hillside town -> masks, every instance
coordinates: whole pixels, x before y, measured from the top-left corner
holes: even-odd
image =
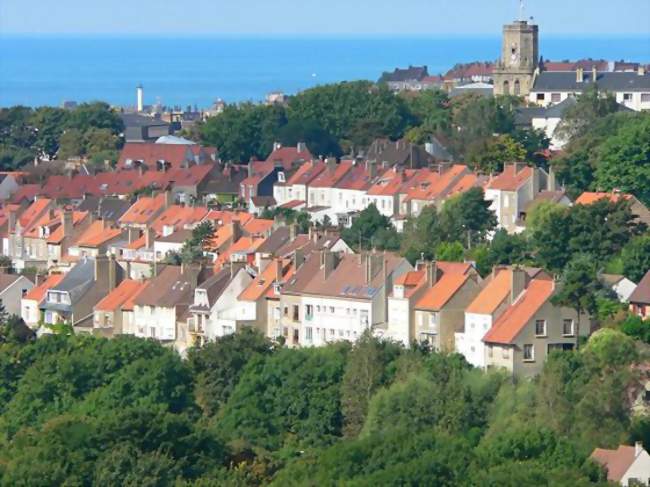
[[[246,131],[242,124],[223,122],[241,109],[219,102],[208,114],[192,107],[172,114],[144,104],[143,88],[138,86],[136,110],[108,111],[120,124],[117,130],[76,126],[62,131],[57,149],[49,151],[44,144],[17,164],[19,149],[6,156],[0,178],[0,304],[13,332],[37,343],[57,335],[106,338],[116,343],[128,336],[145,339],[191,362],[202,349],[252,333],[275,350],[326,354],[349,345],[352,354],[370,343],[399,347],[402,354],[434,354],[488,374],[497,372],[513,387],[556,387],[543,381],[561,355],[587,354],[589,371],[634,371],[619,391],[627,423],[646,424],[645,438],[620,435],[607,442],[590,432],[588,457],[605,472],[589,478],[626,485],[650,484],[650,456],[644,447],[650,415],[650,368],[646,360],[624,362],[624,356],[647,357],[650,340],[650,160],[649,145],[650,75],[647,64],[603,60],[549,61],[539,55],[538,25],[521,19],[505,26],[500,61],[458,65],[444,75],[431,75],[425,65],[386,72],[372,90],[360,84],[362,96],[393,96],[413,125],[399,127],[398,138],[374,121],[353,124],[345,134],[324,126],[299,131],[289,117],[301,107],[279,92],[263,104],[242,109],[287,116],[275,137],[251,127],[253,143],[233,141]],[[369,407],[370,391],[359,421],[345,423],[352,436],[381,430],[382,403]],[[280,450],[276,443],[261,443],[255,447],[244,446],[230,457],[250,466],[256,447]],[[612,347],[610,366],[595,366],[598,347]],[[406,410],[415,404],[415,387],[400,392]],[[419,110],[418,97],[431,97],[434,109]],[[110,137],[109,149],[93,152],[93,143]],[[266,480],[250,482],[260,486],[278,472],[266,464]],[[305,354],[292,365],[298,370],[310,361]],[[506,111],[510,121],[506,132],[499,123]],[[489,118],[495,124],[481,131],[475,128]],[[394,374],[407,373],[409,365],[397,364]],[[478,472],[472,485],[488,485]],[[245,402],[244,390],[228,398]],[[379,378],[371,384],[373,394],[381,389]],[[512,411],[521,406],[513,391]],[[429,116],[437,109],[445,121]],[[86,109],[69,105],[66,112]],[[388,383],[383,398],[390,403]]]

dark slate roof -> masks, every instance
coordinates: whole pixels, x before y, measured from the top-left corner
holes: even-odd
[[[202,283],[197,289],[203,289],[207,292],[209,304],[213,305],[232,280],[230,267],[226,267],[216,274],[212,276]],[[190,305],[190,310],[206,310],[205,307],[192,305]]]
[[[396,141],[392,141],[385,139],[376,139],[369,148],[365,156],[367,160],[379,163],[387,162],[390,166],[398,165],[413,168],[427,167],[434,159],[432,155],[426,152],[424,147],[408,142],[404,139]]]
[[[555,91],[581,91],[593,83],[593,77],[592,72],[584,72],[584,80],[581,84],[577,82],[576,72],[572,71],[560,72],[547,72],[541,73],[536,77],[532,91],[536,92]],[[626,91],[650,91],[650,74],[640,75],[636,72],[598,72],[596,82],[599,89],[605,91],[613,91],[617,92]]]
[[[286,226],[282,226],[273,231],[269,237],[258,247],[256,251],[263,254],[269,253],[270,254],[274,254],[289,241],[290,233],[290,229]]]
[[[119,115],[123,122],[125,127],[137,127],[160,126],[168,126],[170,124],[160,119],[155,118],[141,115],[136,113],[123,113]]]
[[[418,67],[416,66],[410,66],[407,69],[397,68],[392,72],[384,72],[380,80],[381,81],[388,82],[418,81],[425,77],[429,76],[427,66]]]
[[[565,111],[577,103],[577,101],[574,97],[570,96],[560,103],[546,107],[540,107],[536,106],[528,107],[521,107],[516,109],[515,116],[515,123],[518,125],[531,125],[533,118],[563,118]]]
[[[97,197],[93,196],[87,196],[80,204],[77,209],[80,211],[88,211],[94,214],[98,218],[109,221],[116,221],[131,207],[131,201],[125,199]]]

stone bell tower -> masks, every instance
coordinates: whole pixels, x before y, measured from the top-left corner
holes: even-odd
[[[538,26],[521,19],[503,27],[503,34],[501,58],[497,63],[494,70],[494,95],[508,95],[525,96],[529,94],[532,84],[535,71],[538,66],[539,58]]]

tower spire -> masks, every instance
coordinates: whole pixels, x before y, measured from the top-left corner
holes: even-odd
[[[519,20],[522,21],[524,20],[524,12],[525,8],[524,4],[524,0],[519,0]]]

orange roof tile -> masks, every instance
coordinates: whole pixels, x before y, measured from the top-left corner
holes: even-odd
[[[91,247],[97,247],[110,240],[117,237],[122,234],[122,230],[118,228],[105,227],[105,222],[101,220],[97,220],[91,224],[87,230],[83,233],[77,242],[76,246]]]
[[[507,297],[510,293],[511,287],[511,278],[512,272],[508,269],[500,269],[497,273],[470,304],[466,310],[467,313],[484,314],[492,314]]]
[[[25,210],[18,219],[18,221],[23,228],[27,229],[32,226],[34,220],[38,218],[42,214],[53,201],[49,199],[43,198],[35,201],[28,207]]]
[[[127,250],[128,249],[136,250],[142,248],[146,243],[146,237],[147,236],[143,235],[142,236],[133,241],[126,246]]]
[[[632,198],[632,195],[621,193],[614,192],[610,193],[602,192],[584,192],[576,199],[576,204],[589,205],[603,199],[609,199],[610,202],[615,203],[622,199],[628,200]]]
[[[172,226],[176,229],[181,229],[183,226],[201,222],[208,215],[208,209],[205,207],[194,207],[178,205],[172,205],[163,211],[153,222],[151,226],[158,235],[162,234],[164,226]]]
[[[64,238],[64,230],[63,225],[59,225],[54,232],[51,233],[47,240],[48,243],[56,244],[61,242]],[[85,212],[74,211],[72,212],[73,220],[73,227],[79,223],[87,217],[89,213]],[[61,212],[59,211],[55,213],[55,218],[51,221],[60,221],[61,217]]]
[[[165,195],[162,193],[154,197],[140,197],[119,220],[120,223],[125,224],[142,224],[151,222],[164,207],[165,203]]]
[[[509,164],[504,167],[503,172],[488,182],[487,187],[489,189],[508,191],[515,191],[527,181],[533,177],[534,169],[528,166],[522,168],[517,171],[516,164]]]
[[[282,274],[284,274],[284,265],[281,260],[273,260],[246,288],[242,291],[238,297],[238,300],[247,301],[257,301],[260,297],[265,296],[267,292],[276,280],[278,276],[278,264],[280,267],[280,278],[282,278]]]
[[[423,296],[418,302],[416,306],[417,309],[434,310],[439,310],[448,302],[470,277],[470,274],[445,273]]]
[[[494,325],[486,334],[483,339],[484,342],[506,344],[510,344],[522,330],[541,306],[552,296],[554,289],[554,281],[533,279],[522,294],[497,320]]]
[[[422,279],[425,275],[425,270],[420,270],[418,271],[410,271],[405,273],[398,277],[395,281],[395,285],[399,285],[408,287],[409,286],[415,286],[419,284]]]
[[[618,449],[614,450],[596,448],[592,453],[590,457],[597,462],[607,468],[607,478],[609,481],[619,483],[630,467],[636,458],[636,451],[635,446],[619,445]]]
[[[133,311],[134,307],[134,302],[137,297],[148,287],[151,281],[144,281],[140,287],[135,291],[131,295],[124,303],[122,306],[122,311]]]
[[[222,265],[227,262],[232,254],[240,252],[252,253],[267,239],[256,237],[242,237],[227,248],[224,252],[220,254],[215,264],[215,269],[220,269]]]
[[[44,299],[46,294],[49,289],[58,285],[65,276],[64,274],[53,274],[48,276],[46,280],[39,285],[31,289],[22,299],[33,300],[39,303]]]
[[[115,311],[120,308],[123,304],[132,299],[134,294],[139,293],[145,284],[143,281],[127,279],[125,279],[114,289],[106,295],[103,299],[99,301],[95,307],[95,310],[100,311]]]
[[[268,231],[273,227],[274,221],[272,220],[254,218],[246,222],[242,227],[244,231],[252,235],[259,235],[263,234]]]

